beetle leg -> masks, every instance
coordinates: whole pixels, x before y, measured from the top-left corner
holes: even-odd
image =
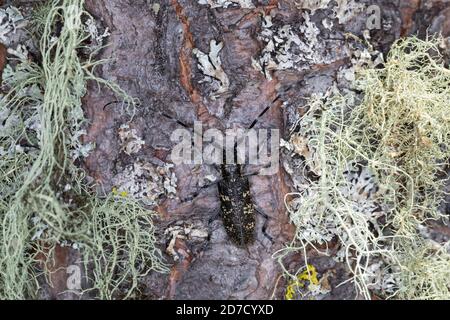
[[[245,172],[243,174],[244,178],[245,177],[257,176],[261,174],[261,170],[262,170],[260,167],[259,169],[255,169],[255,171]],[[270,166],[268,165],[266,166],[262,167],[266,169],[270,168]]]
[[[282,94],[278,94],[275,98],[258,116],[252,123],[248,129],[253,129],[257,123],[258,123],[260,118],[264,116],[273,106],[274,104],[282,98]],[[293,86],[288,86],[284,91],[283,89],[283,94],[289,91],[292,87]]]
[[[265,219],[264,226],[263,224],[262,231],[263,234],[273,245],[274,243],[273,237],[268,234],[267,231],[269,220],[272,218],[265,213],[255,208],[255,211]]]

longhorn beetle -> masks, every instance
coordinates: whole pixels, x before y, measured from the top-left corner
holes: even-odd
[[[238,142],[236,141],[234,145],[234,164],[227,164],[225,159],[220,166],[221,179],[218,182],[218,189],[220,197],[221,217],[227,234],[232,242],[239,247],[245,247],[253,243],[255,239],[256,213],[258,213],[264,217],[266,221],[262,230],[264,235],[273,243],[273,238],[266,233],[267,224],[269,217],[255,208],[251,194],[248,176],[244,174],[243,165],[237,163],[237,148]],[[282,96],[278,95],[269,106],[264,109],[253,122],[247,130],[253,129],[261,117],[265,115],[270,109]],[[159,111],[156,112],[186,128],[191,129],[189,126],[167,114]],[[115,101],[107,104],[104,108],[110,105],[119,102]],[[223,153],[225,158],[226,151]]]
[[[226,164],[225,158],[220,167],[222,178],[218,183],[219,195],[220,195],[221,215],[225,229],[231,241],[236,245],[240,247],[244,247],[254,242],[256,220],[255,213],[261,214],[266,220],[262,230],[265,236],[273,243],[272,239],[266,232],[268,216],[255,208],[251,194],[248,176],[244,175],[243,169],[243,165],[237,163],[237,149],[238,141],[234,145],[234,164]],[[268,107],[266,107],[254,121],[248,129],[252,130],[260,118],[268,112],[272,105],[280,99],[279,95]]]

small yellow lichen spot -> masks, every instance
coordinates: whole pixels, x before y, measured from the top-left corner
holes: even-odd
[[[115,186],[112,190],[112,194],[117,196],[118,195],[118,191],[116,187]]]
[[[124,191],[123,190],[120,194],[121,197],[127,197],[128,196],[128,192]]]
[[[294,299],[295,289],[295,283],[291,283],[287,288],[286,290],[285,299],[288,300],[292,300]]]
[[[285,300],[293,300],[295,296],[297,289],[302,289],[308,286],[315,285],[315,286],[319,285],[319,281],[317,277],[318,275],[316,268],[312,265],[308,265],[305,271],[298,275],[296,279],[291,281],[286,289]]]

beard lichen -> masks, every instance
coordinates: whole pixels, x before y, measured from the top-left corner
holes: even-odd
[[[297,227],[295,238],[291,245],[279,253],[280,262],[287,253],[300,251],[306,257],[310,247],[325,255],[329,255],[329,249],[319,250],[317,245],[327,248],[331,240],[337,240],[340,248],[334,258],[347,264],[359,294],[370,300],[373,293],[386,298],[392,297],[414,299],[450,299],[450,285],[448,274],[450,267],[448,244],[435,242],[422,236],[420,229],[427,221],[445,218],[438,210],[445,197],[446,172],[450,151],[448,147],[450,134],[450,71],[445,66],[439,51],[439,39],[420,40],[413,37],[397,41],[392,47],[386,63],[381,67],[367,67],[360,71],[354,84],[357,91],[362,92],[362,99],[352,91],[342,94],[335,88],[323,97],[312,99],[308,111],[300,120],[290,145],[302,142],[296,148],[305,156],[303,165],[306,172],[313,170],[313,178],[298,186],[298,192],[286,196],[286,204],[292,221]]]
[[[226,8],[234,6],[238,6],[243,9],[251,9],[255,8],[255,6],[252,2],[251,0],[197,0],[200,5],[208,5],[212,8]]]
[[[38,47],[43,61],[38,64],[33,62],[24,54],[5,69],[4,80],[7,93],[1,97],[0,114],[2,125],[0,136],[0,217],[1,221],[0,242],[0,298],[5,299],[37,298],[40,290],[38,276],[42,272],[48,276],[49,270],[40,270],[40,266],[51,265],[55,258],[54,248],[70,242],[82,255],[90,288],[84,288],[100,298],[130,297],[138,286],[138,279],[151,271],[166,272],[160,252],[156,247],[152,220],[153,212],[145,209],[135,200],[111,196],[101,197],[94,192],[94,186],[88,183],[84,171],[74,163],[87,155],[91,146],[85,146],[80,142],[83,131],[84,118],[81,99],[86,93],[86,83],[90,80],[106,86],[131,106],[136,102],[116,85],[95,76],[92,70],[103,61],[83,60],[79,56],[90,36],[83,22],[91,18],[83,8],[84,0],[49,1],[40,11],[39,21],[29,25],[39,28],[34,34],[40,35]]]

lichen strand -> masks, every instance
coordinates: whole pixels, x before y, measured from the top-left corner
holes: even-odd
[[[86,156],[93,147],[81,144],[81,138],[84,134],[84,116],[81,106],[81,98],[86,94],[86,81],[93,80],[108,87],[129,105],[134,105],[134,101],[115,85],[93,75],[92,70],[102,61],[82,60],[78,55],[92,39],[93,27],[82,22],[92,19],[83,9],[83,0],[54,0],[46,3],[39,11],[38,20],[30,23],[32,34],[39,36],[39,50],[43,61],[38,66],[29,59],[26,49],[20,46],[8,52],[16,56],[17,62],[6,67],[4,75],[4,83],[8,93],[1,97],[0,114],[2,129],[0,133],[0,218],[2,222],[0,236],[0,299],[20,299],[37,297],[39,289],[37,278],[40,266],[52,265],[56,246],[71,245],[74,250],[80,250],[91,287],[86,289],[101,298],[130,297],[138,286],[139,278],[152,270],[160,272],[166,271],[153,235],[152,214],[132,199],[112,196],[101,198],[93,192],[93,187],[85,180],[85,173],[75,164]]]

